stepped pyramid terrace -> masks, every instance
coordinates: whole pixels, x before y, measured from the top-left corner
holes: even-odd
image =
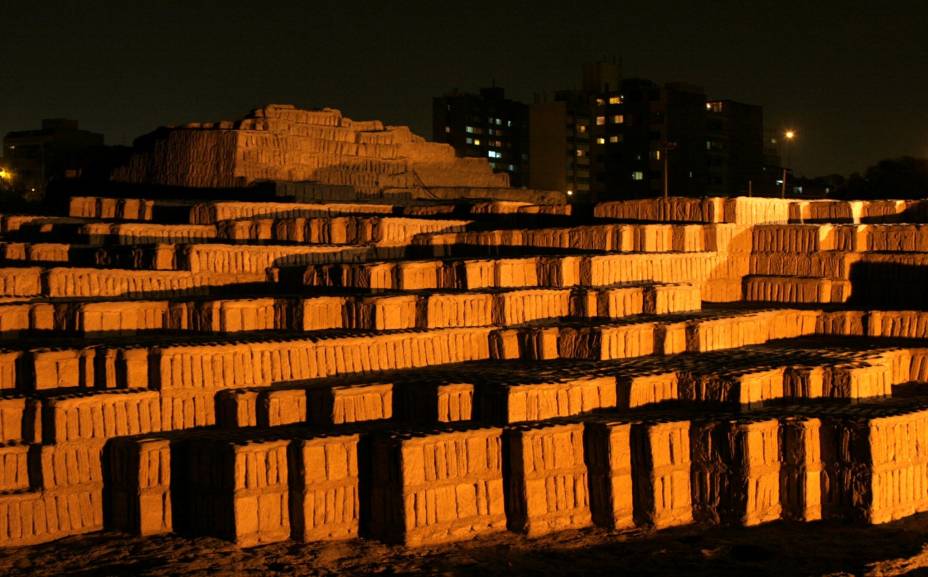
[[[272,544],[346,541],[362,548],[389,544],[403,550],[516,534],[521,542],[598,528],[661,540],[666,531],[839,521],[855,528],[901,521],[928,509],[928,201],[860,201],[679,197],[603,202],[584,212],[556,192],[513,189],[482,160],[464,159],[399,127],[350,120],[334,110],[311,111],[269,105],[237,121],[161,129],[139,140],[127,165],[112,174],[137,194],[71,196],[58,214],[0,215],[0,547],[11,548],[100,533],[142,536],[142,540],[211,538],[243,548]],[[226,201],[215,190],[237,188],[243,195]],[[249,185],[276,180],[271,191]]]

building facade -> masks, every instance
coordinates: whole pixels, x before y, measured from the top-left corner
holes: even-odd
[[[517,187],[526,186],[529,169],[529,107],[523,103],[505,98],[504,89],[499,87],[482,88],[477,94],[452,92],[440,97],[433,98],[433,141],[451,144],[459,156],[487,158],[493,171],[508,173],[511,186]]]
[[[41,199],[48,184],[51,180],[81,177],[81,172],[89,165],[93,164],[103,149],[104,139],[103,135],[80,129],[77,121],[68,119],[44,119],[41,129],[11,132],[6,134],[3,141],[3,161],[10,175],[9,182],[13,189],[28,199]]]
[[[706,102],[707,130],[706,152],[708,169],[706,188],[706,194],[724,196],[761,194],[766,190],[764,164],[763,112],[761,107],[728,100],[711,100]]]

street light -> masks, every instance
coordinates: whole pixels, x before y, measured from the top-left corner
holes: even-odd
[[[781,198],[785,198],[785,194],[787,185],[787,177],[788,171],[787,167],[789,164],[789,145],[796,136],[796,132],[792,129],[787,129],[784,134],[785,139],[784,142],[784,150],[786,153],[786,161],[783,167],[781,187]]]

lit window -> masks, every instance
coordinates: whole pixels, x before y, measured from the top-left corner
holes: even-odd
[[[620,124],[624,122],[624,116],[620,114],[618,115],[613,115],[612,118],[612,122],[615,124]]]
[[[507,120],[506,125],[507,127],[511,127],[512,126],[512,122],[511,120]]]
[[[583,124],[578,124],[577,127],[577,131],[582,134],[586,133],[587,129],[587,126]]]
[[[487,154],[489,158],[495,158],[497,159],[502,157],[502,155],[499,151],[489,150]]]
[[[605,138],[601,137],[599,137],[596,139],[596,143],[599,144],[605,144]]]
[[[584,151],[581,149],[577,149],[576,152],[576,156],[579,157],[583,157],[584,155]]]
[[[445,126],[444,131],[447,134],[451,132],[451,127],[449,126]]]
[[[470,126],[466,126],[465,128],[465,132],[471,134],[475,133],[474,132],[474,127]]]
[[[597,98],[596,97],[595,102],[597,106],[601,106],[605,104],[605,100],[602,98]]]
[[[636,181],[640,181],[643,180],[644,176],[643,172],[641,171],[634,171],[632,174],[632,179]]]
[[[715,101],[711,102],[707,102],[706,106],[707,110],[708,110],[714,113],[721,113],[723,110],[723,102],[719,101]]]
[[[609,137],[609,142],[612,143],[616,143],[620,142],[621,138],[621,137],[617,135],[614,135]]]
[[[502,120],[500,118],[496,118],[495,120],[495,124],[498,125],[502,125]]]
[[[655,160],[660,160],[661,158],[661,151],[659,150],[654,150],[653,152],[653,156]]]
[[[712,142],[710,141],[706,141],[706,150],[712,150]]]
[[[515,172],[516,170],[516,166],[513,164],[509,164],[508,166],[508,170],[511,172]]]
[[[605,125],[605,116],[597,116],[595,120],[596,125],[599,126]]]
[[[481,141],[478,139],[474,139],[473,145],[474,144],[475,146],[479,146]]]
[[[621,97],[619,96],[613,96],[609,98],[609,104],[620,104],[621,102]]]
[[[466,139],[466,143],[469,144],[473,144],[473,139],[471,137],[467,137]]]

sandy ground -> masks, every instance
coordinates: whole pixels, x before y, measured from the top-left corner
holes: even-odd
[[[800,575],[865,575],[869,576],[928,575],[928,515],[922,515],[878,527],[851,526],[834,523],[776,523],[754,528],[721,527],[709,528],[690,527],[649,534],[638,532],[614,533],[596,529],[572,531],[535,539],[509,533],[447,546],[412,549],[389,546],[366,540],[307,545],[290,542],[242,550],[226,542],[210,538],[187,539],[174,536],[141,539],[113,533],[74,537],[43,545],[0,552],[0,576],[17,576],[233,576],[420,575],[482,577],[501,575],[593,575],[746,575],[750,577]]]

